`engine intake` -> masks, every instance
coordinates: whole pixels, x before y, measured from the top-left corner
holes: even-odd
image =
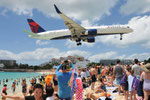
[[[97,33],[97,29],[89,29],[88,31],[88,35],[96,35]]]

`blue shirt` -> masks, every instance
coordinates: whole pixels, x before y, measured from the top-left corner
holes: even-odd
[[[59,96],[61,98],[67,98],[71,97],[71,87],[69,86],[68,88],[68,81],[70,80],[72,73],[72,71],[63,73],[58,71],[60,70],[60,69],[62,65],[62,64],[60,64],[56,71],[56,74],[58,82]],[[72,69],[74,69],[74,66],[71,62]]]

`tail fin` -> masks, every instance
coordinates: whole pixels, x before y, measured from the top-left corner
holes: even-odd
[[[33,20],[31,19],[27,19],[28,22],[31,29],[33,33],[38,33],[46,31],[37,23]]]

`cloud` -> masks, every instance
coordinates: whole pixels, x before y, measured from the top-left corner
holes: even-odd
[[[115,51],[111,51],[102,53],[94,54],[94,55],[92,54],[88,51],[75,50],[61,51],[59,49],[55,48],[40,48],[36,49],[32,51],[27,51],[16,54],[6,50],[0,50],[0,59],[11,60],[9,59],[13,60],[17,60],[17,62],[25,63],[30,64],[37,64],[35,65],[39,64],[49,61],[53,58],[57,58],[71,56],[77,55],[82,56],[85,58],[90,60],[91,61],[98,62],[102,59],[134,59],[136,58],[140,60],[144,60],[150,58],[150,53],[135,53],[130,55],[126,55],[124,54],[120,55],[119,53]]]
[[[110,52],[101,53],[97,54],[94,55],[89,57],[89,60],[94,62],[98,62],[103,59],[132,59],[132,60],[136,58],[140,60],[141,61],[142,61],[146,59],[150,58],[150,53],[136,53],[129,55],[124,54],[120,55],[119,54],[119,53],[114,51],[110,51]]]
[[[88,57],[90,54],[89,52],[85,51],[76,50],[64,51],[60,51],[59,49],[55,48],[39,48],[33,51],[27,51],[16,54],[6,50],[0,50],[0,59],[6,59],[4,60],[8,59],[6,60],[11,59],[19,61],[17,62],[31,63],[32,65],[32,62],[41,63],[48,61],[52,60],[51,59],[51,58],[55,58],[64,57],[71,55],[71,56],[76,55]]]
[[[90,57],[89,58],[90,61],[94,61],[98,62],[102,59],[113,59],[115,56],[116,58],[117,52],[111,51],[109,52],[96,54]]]
[[[139,53],[135,53],[127,57],[129,59],[135,59],[136,58],[142,61],[146,59],[150,58],[150,53],[145,53],[137,54]]]
[[[122,13],[128,15],[134,13],[139,14],[143,14],[149,12],[150,12],[150,8],[149,4],[150,6],[150,1],[148,0],[126,0],[127,2],[123,5],[121,6],[120,11]]]
[[[149,48],[150,46],[150,38],[149,40],[150,34],[149,35],[150,29],[150,16],[146,16],[140,17],[142,16],[136,16],[138,17],[133,17],[128,23],[129,26],[134,29],[134,32],[124,35],[123,36],[123,40],[120,41],[120,35],[115,35],[109,36],[97,37],[100,39],[96,39],[99,41],[97,42],[101,42],[108,45],[112,44],[117,46],[118,47],[126,47],[131,44],[137,44],[142,46],[146,46],[144,47]]]
[[[36,40],[36,45],[41,45],[39,46],[46,45],[50,44],[50,42],[46,41],[42,40],[44,41],[40,40]]]
[[[85,20],[94,21],[101,19],[102,16],[106,15],[110,15],[110,9],[114,7],[118,0],[95,0],[94,2],[90,0],[65,0],[65,2],[61,0],[44,0],[40,2],[37,0],[1,0],[0,3],[0,7],[14,12],[18,14],[19,15],[28,15],[32,16],[33,14],[33,10],[38,10],[38,11],[43,13],[46,16],[59,17],[60,19],[59,15],[57,15],[55,10],[54,8],[54,4],[56,4],[61,11],[68,15],[68,16],[81,21],[81,20]],[[90,10],[89,8],[90,6]]]

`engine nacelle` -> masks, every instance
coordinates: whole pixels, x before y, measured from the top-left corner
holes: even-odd
[[[89,29],[88,31],[88,35],[92,36],[97,34],[97,29]]]
[[[93,37],[88,37],[87,40],[87,42],[91,43],[95,42],[95,38]]]

